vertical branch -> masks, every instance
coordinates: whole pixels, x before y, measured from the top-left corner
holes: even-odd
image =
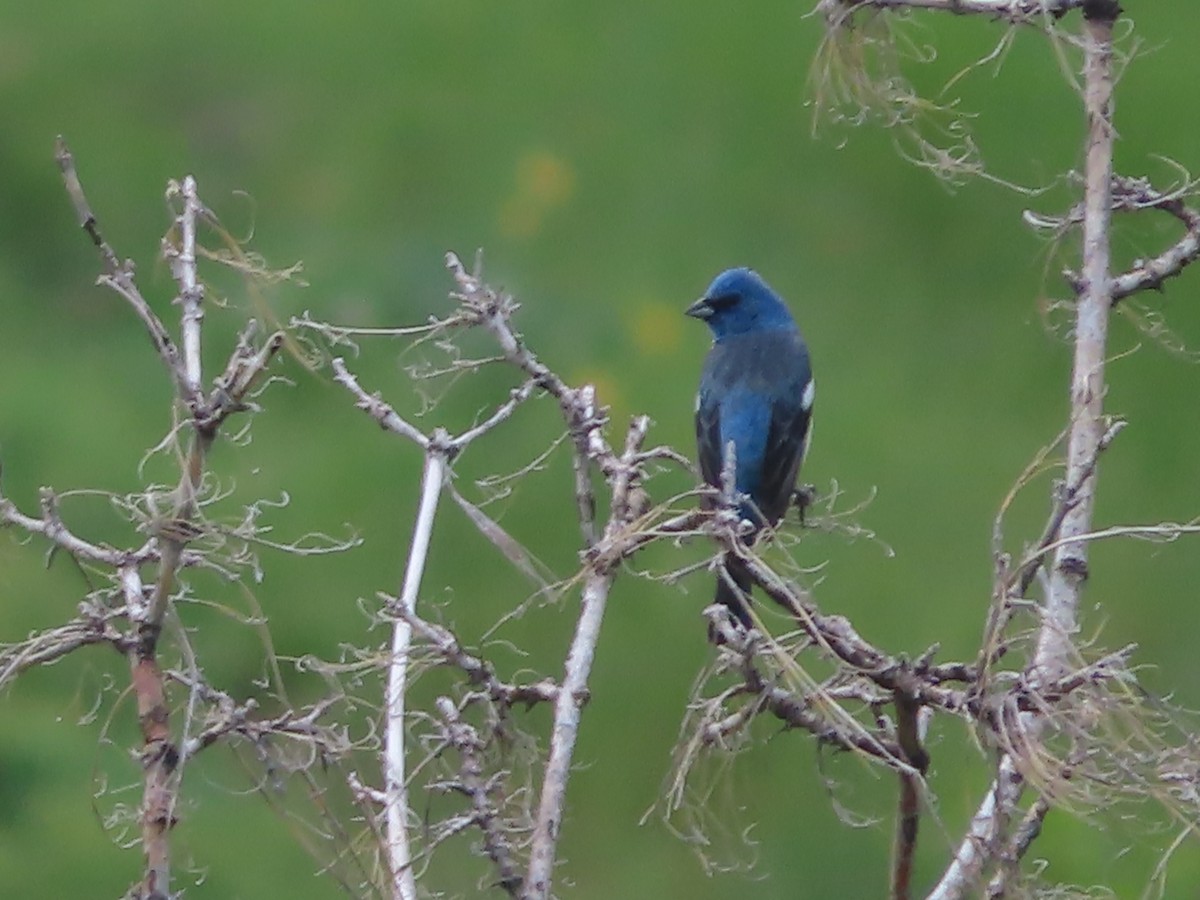
[[[1084,95],[1087,129],[1084,183],[1083,278],[1077,296],[1066,484],[1077,486],[1073,504],[1064,512],[1059,533],[1063,543],[1057,548],[1048,578],[1039,636],[1030,672],[1034,684],[1048,682],[1069,672],[1079,604],[1087,573],[1087,541],[1075,540],[1090,531],[1095,499],[1096,472],[1106,430],[1103,421],[1104,370],[1111,285],[1109,280],[1114,131],[1112,123],[1112,41],[1114,24],[1121,11],[1116,0],[1085,0],[1083,5]],[[974,818],[952,862],[927,900],[951,900],[969,895],[986,865],[993,861],[1023,789],[1024,780],[1014,757],[1005,753],[1000,760],[997,777]],[[1028,739],[1036,739],[1043,722],[1031,712],[1021,715]]]
[[[914,774],[902,771],[899,775],[899,793],[896,829],[894,841],[892,876],[889,900],[909,900],[913,867],[919,826],[920,798],[920,779]]]
[[[183,342],[182,366],[185,386],[180,398],[192,415],[192,434],[170,520],[160,531],[163,550],[156,587],[146,621],[139,623],[146,642],[144,653],[152,655],[189,532],[188,525],[198,512],[197,497],[203,477],[206,454],[215,437],[216,427],[208,418],[200,389],[202,380],[201,337],[203,291],[199,284],[196,269],[196,218],[204,211],[197,197],[195,179],[190,175],[185,177],[182,187],[172,182],[168,187],[168,200],[178,192],[183,195],[183,206],[177,220],[180,242],[178,248],[165,241],[162,249],[180,289],[175,302],[182,306],[181,327]]]
[[[1103,416],[1104,370],[1110,299],[1109,282],[1114,130],[1112,124],[1112,30],[1120,10],[1116,0],[1092,0],[1084,3],[1085,91],[1087,126],[1083,236],[1083,286],[1076,305],[1075,348],[1071,390],[1072,421],[1068,442],[1066,484],[1079,485],[1074,504],[1065,512],[1060,531],[1062,543],[1054,554],[1035,659],[1035,676],[1045,681],[1062,676],[1070,664],[1071,638],[1077,629],[1076,615],[1087,572],[1087,541],[1073,540],[1090,531],[1095,497],[1097,459],[1104,430]]]
[[[642,416],[635,419],[628,430],[624,452],[618,460],[608,455],[594,428],[588,432],[597,456],[608,456],[606,471],[612,494],[611,514],[601,541],[588,557],[588,571],[582,592],[581,611],[566,662],[564,676],[555,701],[551,741],[531,844],[530,861],[522,895],[525,900],[548,900],[558,839],[562,823],[567,783],[579,729],[582,707],[588,695],[587,685],[609,593],[629,537],[628,524],[641,513],[636,483],[639,476],[637,456],[649,426],[649,418]],[[578,394],[585,413],[590,413],[593,394],[587,387]]]
[[[972,819],[967,832],[956,851],[955,856],[938,883],[926,900],[958,900],[969,895],[985,865],[994,857],[1000,836],[1011,813],[1021,796],[1023,782],[1011,756],[1006,755],[1001,758],[996,778]]]
[[[140,759],[143,771],[143,796],[140,814],[144,865],[143,879],[131,894],[141,900],[166,900],[170,895],[170,856],[169,835],[174,823],[175,774],[178,763],[178,751],[171,739],[169,727],[169,709],[166,697],[164,679],[151,645],[149,652],[144,652],[145,640],[143,632],[149,608],[145,601],[145,592],[136,564],[121,567],[119,576],[125,601],[132,620],[139,622],[139,634],[130,651],[131,683],[136,699],[139,726],[143,741]]]
[[[195,179],[188,175],[181,186],[172,181],[167,190],[168,201],[181,194],[184,202],[177,217],[178,247],[165,238],[162,250],[180,290],[176,301],[182,308],[182,356],[158,316],[152,311],[134,280],[132,263],[122,261],[102,236],[76,170],[73,156],[61,137],[56,141],[56,158],[78,221],[99,252],[105,272],[99,280],[125,299],[141,319],[191,419],[192,434],[171,508],[157,526],[154,537],[159,546],[159,564],[154,586],[148,596],[135,560],[127,560],[119,566],[119,580],[135,635],[127,650],[142,739],[143,796],[139,813],[145,862],[142,880],[129,893],[140,900],[166,900],[170,895],[170,833],[175,823],[174,811],[178,780],[179,753],[169,734],[169,708],[164,677],[157,659],[157,649],[165,617],[187,543],[194,534],[193,521],[199,513],[198,495],[202,483],[206,454],[215,437],[221,416],[213,416],[202,394],[201,328],[203,291],[196,274],[196,219],[206,212],[198,200]],[[251,366],[240,389],[248,389],[259,369]],[[268,346],[260,357],[263,366],[274,351]]]
[[[443,448],[445,434],[437,431],[427,447],[420,503],[400,598],[401,615],[395,618],[385,698],[386,718],[384,757],[384,776],[387,819],[387,844],[394,899],[416,900],[416,887],[407,829],[409,808],[405,778],[405,747],[404,720],[408,662],[412,635],[411,621],[428,553],[437,505],[444,481],[447,459]]]
[[[192,434],[170,514],[158,527],[161,555],[156,580],[148,606],[131,588],[135,576],[127,572],[122,576],[137,637],[129,652],[132,686],[136,697],[140,729],[143,737],[142,762],[143,769],[142,838],[146,864],[139,895],[144,900],[166,900],[170,895],[170,860],[169,835],[175,823],[174,811],[178,782],[179,751],[171,739],[165,681],[157,659],[158,643],[184,551],[192,535],[192,523],[199,513],[198,496],[203,478],[206,455],[216,435],[216,423],[209,420],[200,389],[202,378],[200,329],[203,317],[201,305],[203,294],[196,275],[196,218],[203,210],[197,198],[194,178],[187,176],[183,184],[184,205],[178,218],[180,241],[178,249],[165,242],[163,250],[181,291],[177,300],[183,308],[181,327],[183,338],[183,380],[180,397],[192,416]],[[179,188],[173,184],[168,189],[168,198]]]
[[[582,707],[587,695],[587,684],[614,571],[591,571],[586,580],[582,594],[582,609],[566,663],[565,674],[555,701],[554,719],[549,756],[546,764],[531,848],[531,855],[524,896],[528,900],[545,900],[549,898],[553,867],[562,820],[566,789],[579,728]]]
[[[924,747],[924,737],[932,711],[919,705],[919,699],[913,692],[896,689],[894,693],[897,742],[911,768],[899,770],[899,793],[890,894],[890,900],[907,900],[910,896],[912,873],[918,836],[921,795],[924,776],[929,766],[929,756]]]
[[[204,210],[198,199],[195,178],[189,175],[184,178],[182,186],[172,185],[169,194],[178,188],[183,198],[183,210],[178,220],[180,231],[180,247],[172,256],[172,269],[180,287],[179,302],[183,307],[182,328],[184,362],[188,385],[193,393],[199,392],[201,384],[201,328],[203,320],[203,288],[198,282],[196,272],[196,218]]]

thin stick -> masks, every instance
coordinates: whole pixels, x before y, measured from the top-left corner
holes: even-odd
[[[416,886],[407,829],[409,810],[405,773],[405,734],[404,730],[405,696],[412,628],[407,617],[415,614],[417,597],[430,544],[435,515],[446,472],[446,458],[435,440],[426,455],[420,503],[399,603],[402,613],[394,623],[385,699],[387,712],[384,755],[384,774],[387,820],[387,844],[394,896],[400,900],[416,900]]]
[[[627,433],[624,452],[619,458],[610,454],[612,511],[599,547],[611,550],[592,557],[582,593],[581,610],[566,662],[564,676],[556,699],[550,749],[547,760],[531,844],[529,865],[522,894],[523,900],[549,900],[558,839],[563,819],[566,789],[579,728],[582,707],[588,695],[587,685],[608,597],[619,563],[626,551],[628,525],[637,515],[634,493],[640,473],[636,459],[649,427],[649,417],[642,416],[634,419]],[[590,413],[591,393],[583,390],[582,399]]]
[[[592,573],[586,581],[582,597],[582,610],[566,663],[565,675],[556,699],[550,752],[547,760],[531,849],[530,861],[523,897],[527,900],[545,900],[549,898],[553,866],[562,820],[566,788],[575,744],[577,739],[583,702],[587,695],[586,689],[612,578],[610,573]]]
[[[188,386],[194,392],[199,392],[201,385],[201,340],[203,316],[203,289],[198,281],[196,273],[196,218],[204,211],[197,197],[196,183],[193,176],[189,175],[184,178],[180,189],[183,199],[183,210],[179,217],[180,235],[180,247],[173,260],[173,268],[180,287],[178,302],[183,306],[182,325],[184,363]]]

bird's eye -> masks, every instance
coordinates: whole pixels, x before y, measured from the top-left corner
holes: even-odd
[[[714,310],[723,310],[731,307],[736,304],[739,298],[737,294],[726,294],[707,298],[707,304]]]

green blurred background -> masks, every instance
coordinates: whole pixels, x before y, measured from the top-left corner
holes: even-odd
[[[40,486],[130,491],[139,486],[138,459],[169,427],[168,386],[137,322],[116,297],[94,286],[97,257],[76,226],[51,155],[55,134],[66,135],[104,232],[120,254],[139,260],[142,287],[166,316],[173,283],[155,254],[166,224],[164,182],[193,172],[207,204],[274,265],[303,260],[307,289],[285,284],[264,294],[282,320],[300,312],[360,325],[410,324],[448,309],[442,253],[486,248],[487,277],[518,295],[528,341],[566,378],[595,380],[618,425],[640,411],[655,419],[652,439],[691,450],[692,393],[708,335],[679,313],[722,267],[755,265],[791,302],[811,345],[819,384],[817,426],[805,480],[844,491],[841,510],[876,496],[854,519],[884,542],[807,532],[796,559],[819,570],[818,600],[890,650],[914,654],[939,641],[946,659],[973,655],[989,595],[991,521],[1016,474],[1063,425],[1070,349],[1039,309],[1062,290],[1049,244],[1021,225],[1022,208],[1059,213],[1071,200],[1065,189],[1032,199],[979,180],[953,191],[901,159],[887,130],[832,126],[813,136],[808,75],[823,29],[804,4],[465,2],[331,4],[4,3],[0,9],[0,449],[6,493],[31,512]],[[617,581],[596,664],[564,832],[560,895],[583,898],[872,897],[885,892],[894,783],[866,767],[818,753],[807,735],[777,734],[736,761],[713,799],[714,858],[736,870],[712,876],[658,818],[638,824],[661,790],[692,678],[710,655],[699,613],[711,590],[708,575],[672,588],[628,574]],[[340,558],[300,560],[264,553],[264,581],[251,586],[282,656],[336,656],[349,644],[381,644],[357,600],[397,586],[421,469],[415,450],[378,432],[328,380],[288,359],[280,367],[296,384],[271,388],[248,446],[218,446],[211,465],[246,500],[288,491],[292,505],[270,517],[276,537],[356,529],[364,545]],[[25,677],[0,698],[0,890],[5,897],[118,896],[137,875],[140,857],[105,820],[137,804],[134,717],[119,659],[97,648]],[[1114,322],[1109,409],[1131,420],[1102,466],[1099,524],[1191,519],[1200,507],[1198,372],[1188,353],[1163,350],[1122,317]],[[340,896],[226,753],[215,749],[189,771],[176,838],[178,883],[190,897]],[[1200,556],[1186,543],[1096,546],[1085,629],[1109,647],[1137,641],[1145,684],[1200,704],[1194,635]],[[1021,32],[1003,61],[973,72],[956,86],[992,174],[1038,186],[1079,162],[1081,112],[1049,41]],[[1122,46],[1146,51],[1123,72],[1117,104],[1120,170],[1176,178],[1159,155],[1197,166],[1200,21],[1187,0],[1149,5]],[[443,507],[423,597],[472,640],[530,592],[451,504]],[[1053,813],[1036,848],[1049,880],[1110,886],[1134,896],[1172,836],[1101,816],[1085,822]],[[0,641],[66,618],[87,587],[62,557],[45,572],[43,546],[0,535]],[[986,781],[986,766],[956,722],[938,723],[931,738],[938,819],[924,823],[917,884],[931,884]],[[241,589],[197,578],[198,604],[181,610],[211,679],[243,697],[264,667],[261,641],[214,607],[249,608]],[[565,461],[560,457],[491,511],[560,576],[571,573],[576,549]],[[993,47],[1004,29],[986,21],[921,16],[910,31],[912,56],[936,46],[939,58],[910,75],[929,91]],[[558,672],[575,596],[501,631],[531,656],[497,650],[503,667]],[[460,466],[460,482],[531,460],[550,440],[553,411],[541,402]],[[403,369],[422,357],[385,341],[353,363],[365,382],[411,413],[419,406]],[[459,381],[424,422],[461,425],[504,390],[490,378]],[[462,843],[449,847],[429,872],[429,887],[470,896],[487,873]],[[1195,274],[1151,300],[1190,349],[1200,348]],[[210,313],[208,367],[218,366],[249,300],[241,282],[209,272],[232,308]],[[1176,236],[1171,222],[1143,217],[1118,229],[1118,259],[1152,254]],[[70,525],[96,539],[128,537],[102,499],[80,497],[63,506]],[[1036,535],[1048,502],[1045,479],[1020,500],[1008,525],[1009,549]],[[1167,896],[1197,896],[1200,854],[1188,843],[1172,864]],[[701,556],[695,545],[647,560],[658,572]],[[650,483],[660,499],[688,485],[676,475]],[[840,824],[843,807],[864,827]]]

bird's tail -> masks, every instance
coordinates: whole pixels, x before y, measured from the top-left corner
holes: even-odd
[[[725,573],[718,572],[715,597],[715,602],[726,606],[735,620],[744,628],[748,629],[753,625],[749,610],[753,577],[741,562],[732,554],[726,554],[724,561]],[[709,630],[709,639],[719,644],[718,636],[710,623]]]

